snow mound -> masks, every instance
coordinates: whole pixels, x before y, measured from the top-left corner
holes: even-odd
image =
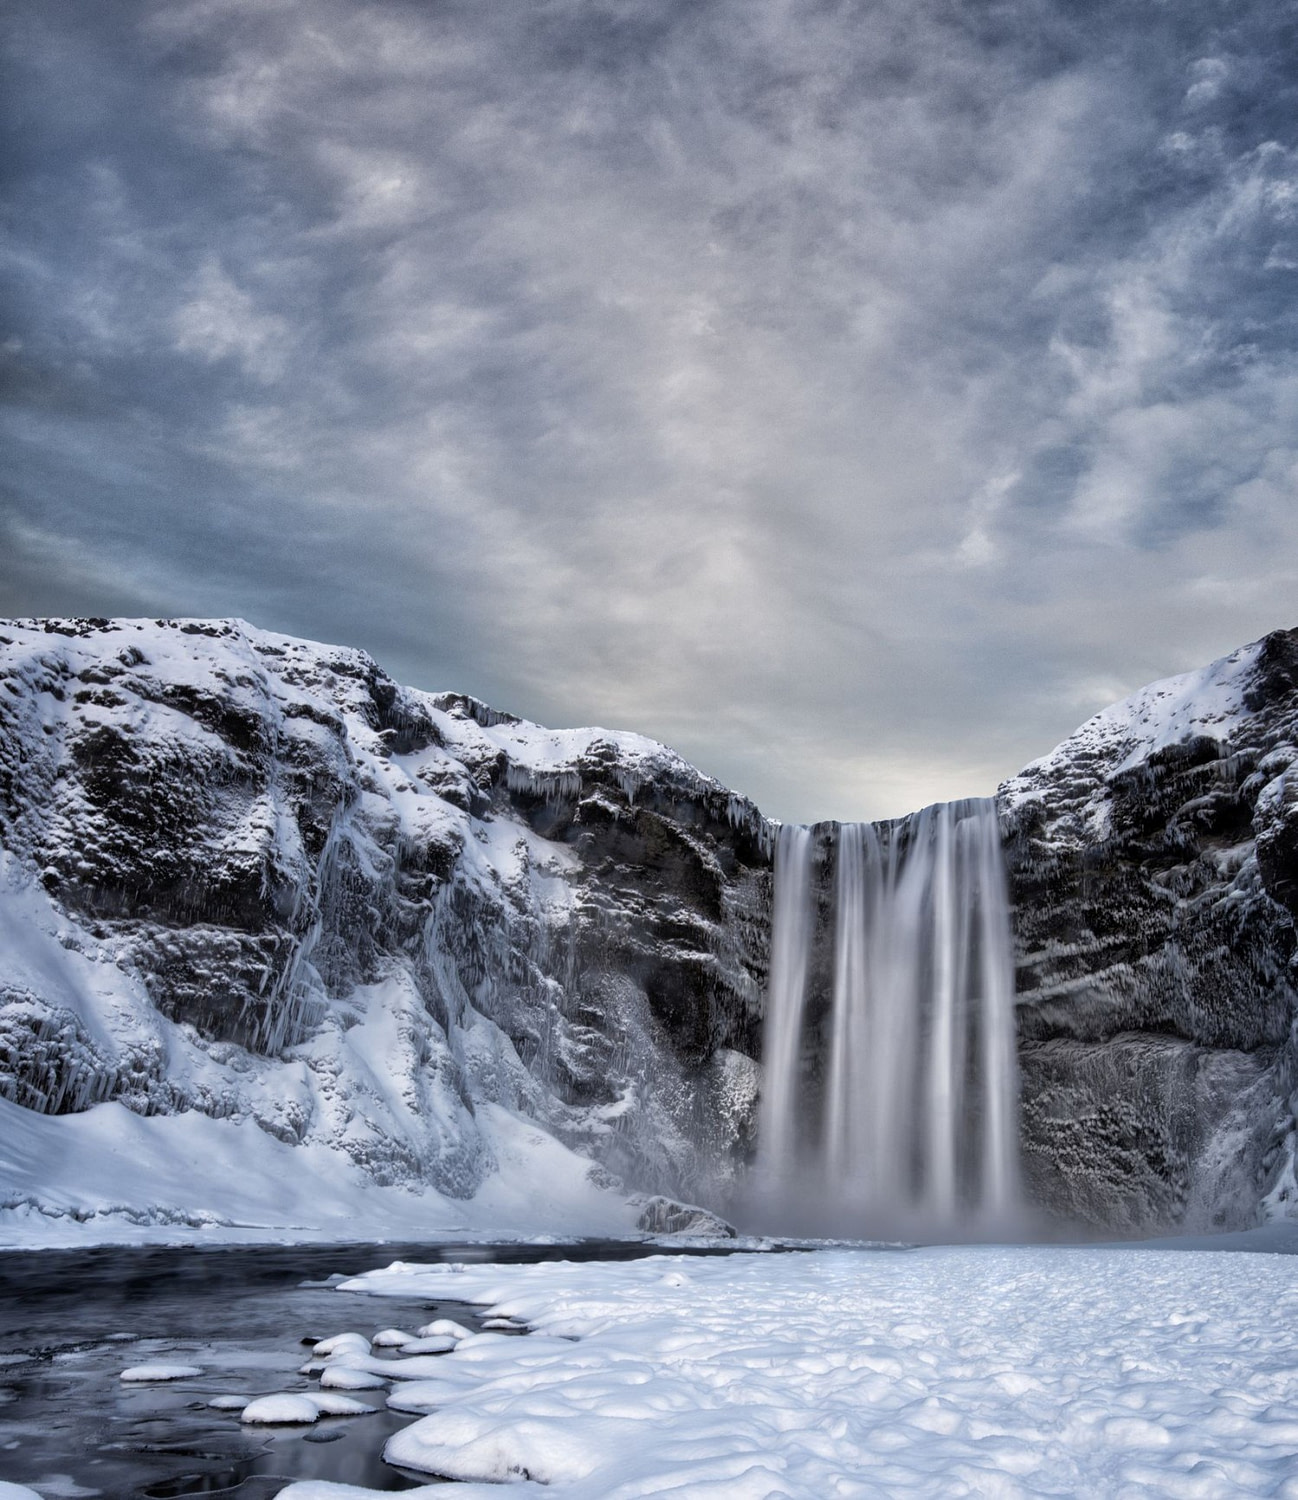
[[[348,1331],[318,1342],[313,1346],[312,1353],[317,1356],[329,1356],[345,1353],[357,1353],[368,1355],[372,1342],[357,1332]]]
[[[328,1368],[322,1373],[320,1381],[322,1388],[337,1390],[362,1390],[384,1388],[388,1383],[388,1379],[378,1374],[362,1368],[355,1368],[345,1365],[335,1365]]]
[[[376,1408],[346,1396],[327,1392],[312,1393],[309,1398],[322,1416],[354,1416],[372,1414]]]
[[[320,1414],[319,1408],[313,1399],[307,1395],[288,1393],[279,1393],[256,1399],[244,1408],[241,1415],[241,1422],[249,1424],[275,1424],[288,1425],[311,1424],[317,1421]]]
[[[420,1327],[417,1332],[420,1339],[444,1336],[455,1340],[459,1340],[471,1337],[473,1332],[456,1321],[443,1318],[434,1321]]]
[[[399,1348],[414,1341],[414,1336],[403,1330],[391,1328],[379,1331],[370,1342],[375,1347],[384,1347]]]
[[[201,1376],[203,1372],[200,1367],[188,1364],[174,1363],[150,1363],[129,1368],[122,1371],[119,1378],[124,1382],[132,1383],[143,1382],[165,1382],[192,1378]]]
[[[435,1335],[429,1337],[414,1339],[403,1345],[401,1352],[405,1355],[427,1355],[443,1353],[455,1347],[459,1339],[446,1335]]]

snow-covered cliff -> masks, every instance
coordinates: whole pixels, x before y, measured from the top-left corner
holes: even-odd
[[[1273,1211],[1294,1213],[1293,1124],[1298,1068],[1298,982],[1294,922],[1298,912],[1298,632],[1282,630],[1201,670],[1154,684],[1092,718],[1058,748],[1001,787],[1019,949],[1018,1012],[1025,1164],[1037,1200],[1105,1227],[1245,1225],[1268,1193]]]
[[[363,652],[302,642],[228,622],[71,620],[0,624],[0,1215],[16,1223],[65,1227],[74,1220],[315,1224],[360,1237],[427,1227],[629,1229],[645,1208],[619,1188],[691,1197],[715,1191],[737,1161],[756,1091],[755,1035],[764,975],[768,829],[756,810],[649,739],[597,730],[546,731],[454,694],[430,695],[398,687]]]
[[[769,937],[773,830],[755,809],[657,743],[626,733],[543,730],[464,697],[399,688],[365,653],[269,635],[238,621],[0,621],[0,1243],[179,1231],[367,1238],[432,1232],[603,1232],[680,1226],[667,1198],[724,1204],[751,1151]],[[1198,673],[1156,684],[1097,716],[999,792],[1018,948],[1017,1016],[1025,1175],[1034,1200],[1054,1214],[1111,1227],[1246,1225],[1261,1211],[1292,1212],[1298,996],[1298,632],[1278,632]]]

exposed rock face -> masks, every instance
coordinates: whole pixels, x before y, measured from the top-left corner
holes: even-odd
[[[595,730],[548,732],[461,697],[400,689],[364,653],[277,637],[236,622],[49,621],[0,624],[0,947],[0,1097],[52,1114],[115,1099],[137,1112],[250,1117],[280,1140],[331,1145],[381,1183],[430,1181],[453,1197],[471,1195],[494,1165],[474,1113],[485,1102],[531,1117],[592,1160],[592,1171],[643,1190],[699,1196],[732,1171],[751,1120],[755,1080],[733,1058],[754,1053],[764,975],[770,837],[757,811],[650,740]]]
[[[1294,920],[1298,912],[1298,735],[1298,631],[1284,631],[1242,649],[1200,672],[1157,683],[1092,719],[1065,743],[1000,789],[1019,947],[1018,1010],[1026,1172],[1036,1200],[1108,1228],[1249,1223],[1266,1191],[1284,1193],[1291,1166],[1298,999]]]

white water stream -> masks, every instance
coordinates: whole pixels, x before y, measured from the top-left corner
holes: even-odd
[[[1017,1082],[1013,1022],[1014,984],[1006,887],[994,801],[980,800],[936,805],[893,825],[843,824],[835,827],[832,917],[823,940],[818,934],[815,837],[810,829],[784,826],[778,839],[757,1179],[765,1206],[786,1216],[800,1210],[817,1218],[938,1227],[1005,1223],[1018,1202]],[[825,965],[820,942],[832,942],[832,965]]]

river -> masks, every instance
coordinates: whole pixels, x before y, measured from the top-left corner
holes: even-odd
[[[308,1428],[246,1427],[237,1411],[211,1407],[214,1398],[313,1389],[315,1383],[297,1372],[313,1342],[351,1328],[369,1336],[382,1327],[412,1328],[444,1315],[479,1328],[481,1312],[457,1303],[371,1299],[332,1289],[335,1281],[394,1261],[451,1262],[623,1259],[658,1252],[654,1245],[590,1241],[561,1245],[358,1244],[321,1246],[102,1248],[0,1253],[0,1478],[36,1488],[48,1500],[161,1500],[190,1495],[227,1495],[240,1500],[265,1500],[294,1479],[319,1478],[396,1492],[430,1480],[392,1468],[380,1456],[388,1435],[415,1418],[387,1411],[384,1391],[354,1393],[374,1409],[372,1416],[327,1418]],[[125,1384],[118,1378],[126,1367],[159,1361],[199,1366],[203,1374],[169,1383]]]

